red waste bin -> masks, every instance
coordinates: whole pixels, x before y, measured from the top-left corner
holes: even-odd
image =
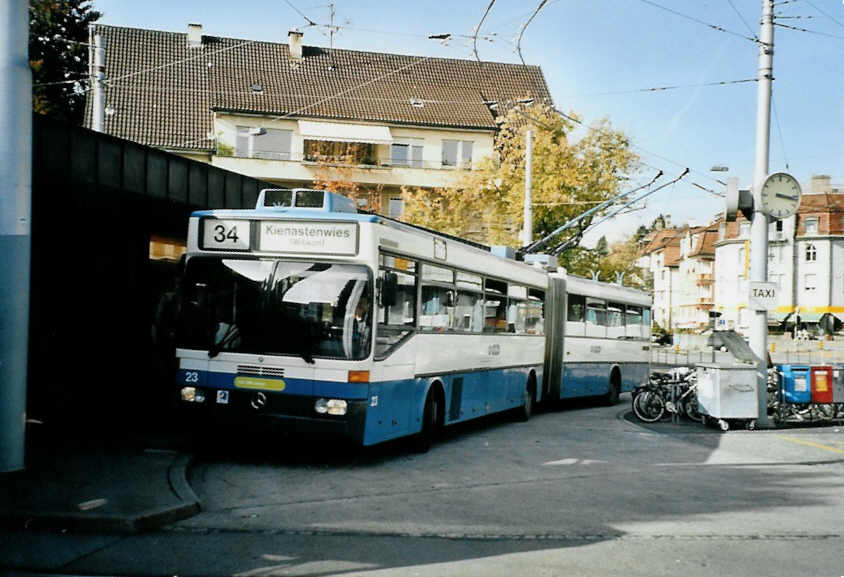
[[[828,404],[833,403],[833,368],[830,366],[811,366],[811,390],[812,402],[818,404]]]

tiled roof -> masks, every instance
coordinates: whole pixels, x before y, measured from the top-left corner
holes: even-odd
[[[648,254],[665,248],[670,245],[679,246],[680,236],[685,233],[686,229],[666,228],[654,232],[649,234],[650,240],[642,250],[642,254]]]
[[[250,41],[204,36],[201,48],[188,47],[187,34],[99,25],[94,30],[104,37],[106,46],[107,102],[105,132],[155,147],[209,150],[213,144],[213,110],[309,118],[318,118],[440,127],[496,129],[495,119],[485,101],[511,102],[526,99],[552,102],[542,72],[535,66],[310,47],[303,46],[303,60],[290,60],[288,44]],[[85,122],[90,125],[90,98]],[[252,90],[258,84],[261,92]]]
[[[696,236],[695,243],[688,255],[690,257],[700,256],[701,257],[710,257],[714,258],[715,254],[715,244],[718,240],[719,234],[718,227],[720,223],[717,222],[705,227],[701,227],[691,233]]]

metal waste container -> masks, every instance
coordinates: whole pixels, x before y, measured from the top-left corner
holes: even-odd
[[[726,366],[713,363],[698,363],[697,368],[697,398],[700,412],[716,419],[730,419],[753,420],[758,419],[757,379],[757,367],[753,365],[737,366]]]
[[[781,366],[783,379],[782,383],[783,401],[787,403],[798,404],[807,404],[812,402],[812,397],[810,385],[810,367],[806,366],[785,364]]]

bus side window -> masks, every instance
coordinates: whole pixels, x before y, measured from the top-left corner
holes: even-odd
[[[523,309],[520,313],[524,318],[525,334],[540,335],[544,334],[544,304],[545,292],[537,289],[528,289],[528,301],[523,304]]]
[[[484,332],[507,332],[507,282],[490,279],[486,279],[484,296],[485,300],[485,311]]]
[[[623,304],[610,302],[607,306],[607,338],[625,338],[625,308]]]
[[[574,294],[568,294],[567,318],[566,331],[566,335],[577,336],[585,336],[585,296]]]
[[[420,329],[441,332],[452,329],[454,322],[455,291],[454,284],[454,272],[450,269],[427,264],[422,264],[422,271],[421,308],[419,318]]]
[[[625,334],[628,339],[642,339],[642,306],[626,305],[626,330]]]
[[[383,254],[380,257],[380,267],[378,273],[378,301],[376,322],[375,353],[376,360],[385,358],[394,347],[404,340],[415,328],[417,315],[416,304],[417,267],[414,261]],[[385,289],[393,294],[384,294]]]
[[[482,332],[484,323],[483,279],[478,275],[457,270],[456,275],[457,292],[454,319],[454,328],[459,331],[464,331],[478,333]]]
[[[586,302],[586,336],[606,338],[607,330],[607,314],[606,303],[601,299],[587,297]]]
[[[650,341],[651,331],[651,309],[648,307],[644,307],[642,310],[642,319],[641,334],[643,339]]]

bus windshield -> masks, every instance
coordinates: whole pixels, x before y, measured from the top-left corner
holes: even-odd
[[[271,260],[254,260],[196,257],[189,260],[185,269],[177,344],[181,348],[207,350],[211,358],[223,351],[269,355],[297,355],[312,363],[315,357],[352,360],[368,358],[371,348],[371,272],[365,266],[331,263]]]

